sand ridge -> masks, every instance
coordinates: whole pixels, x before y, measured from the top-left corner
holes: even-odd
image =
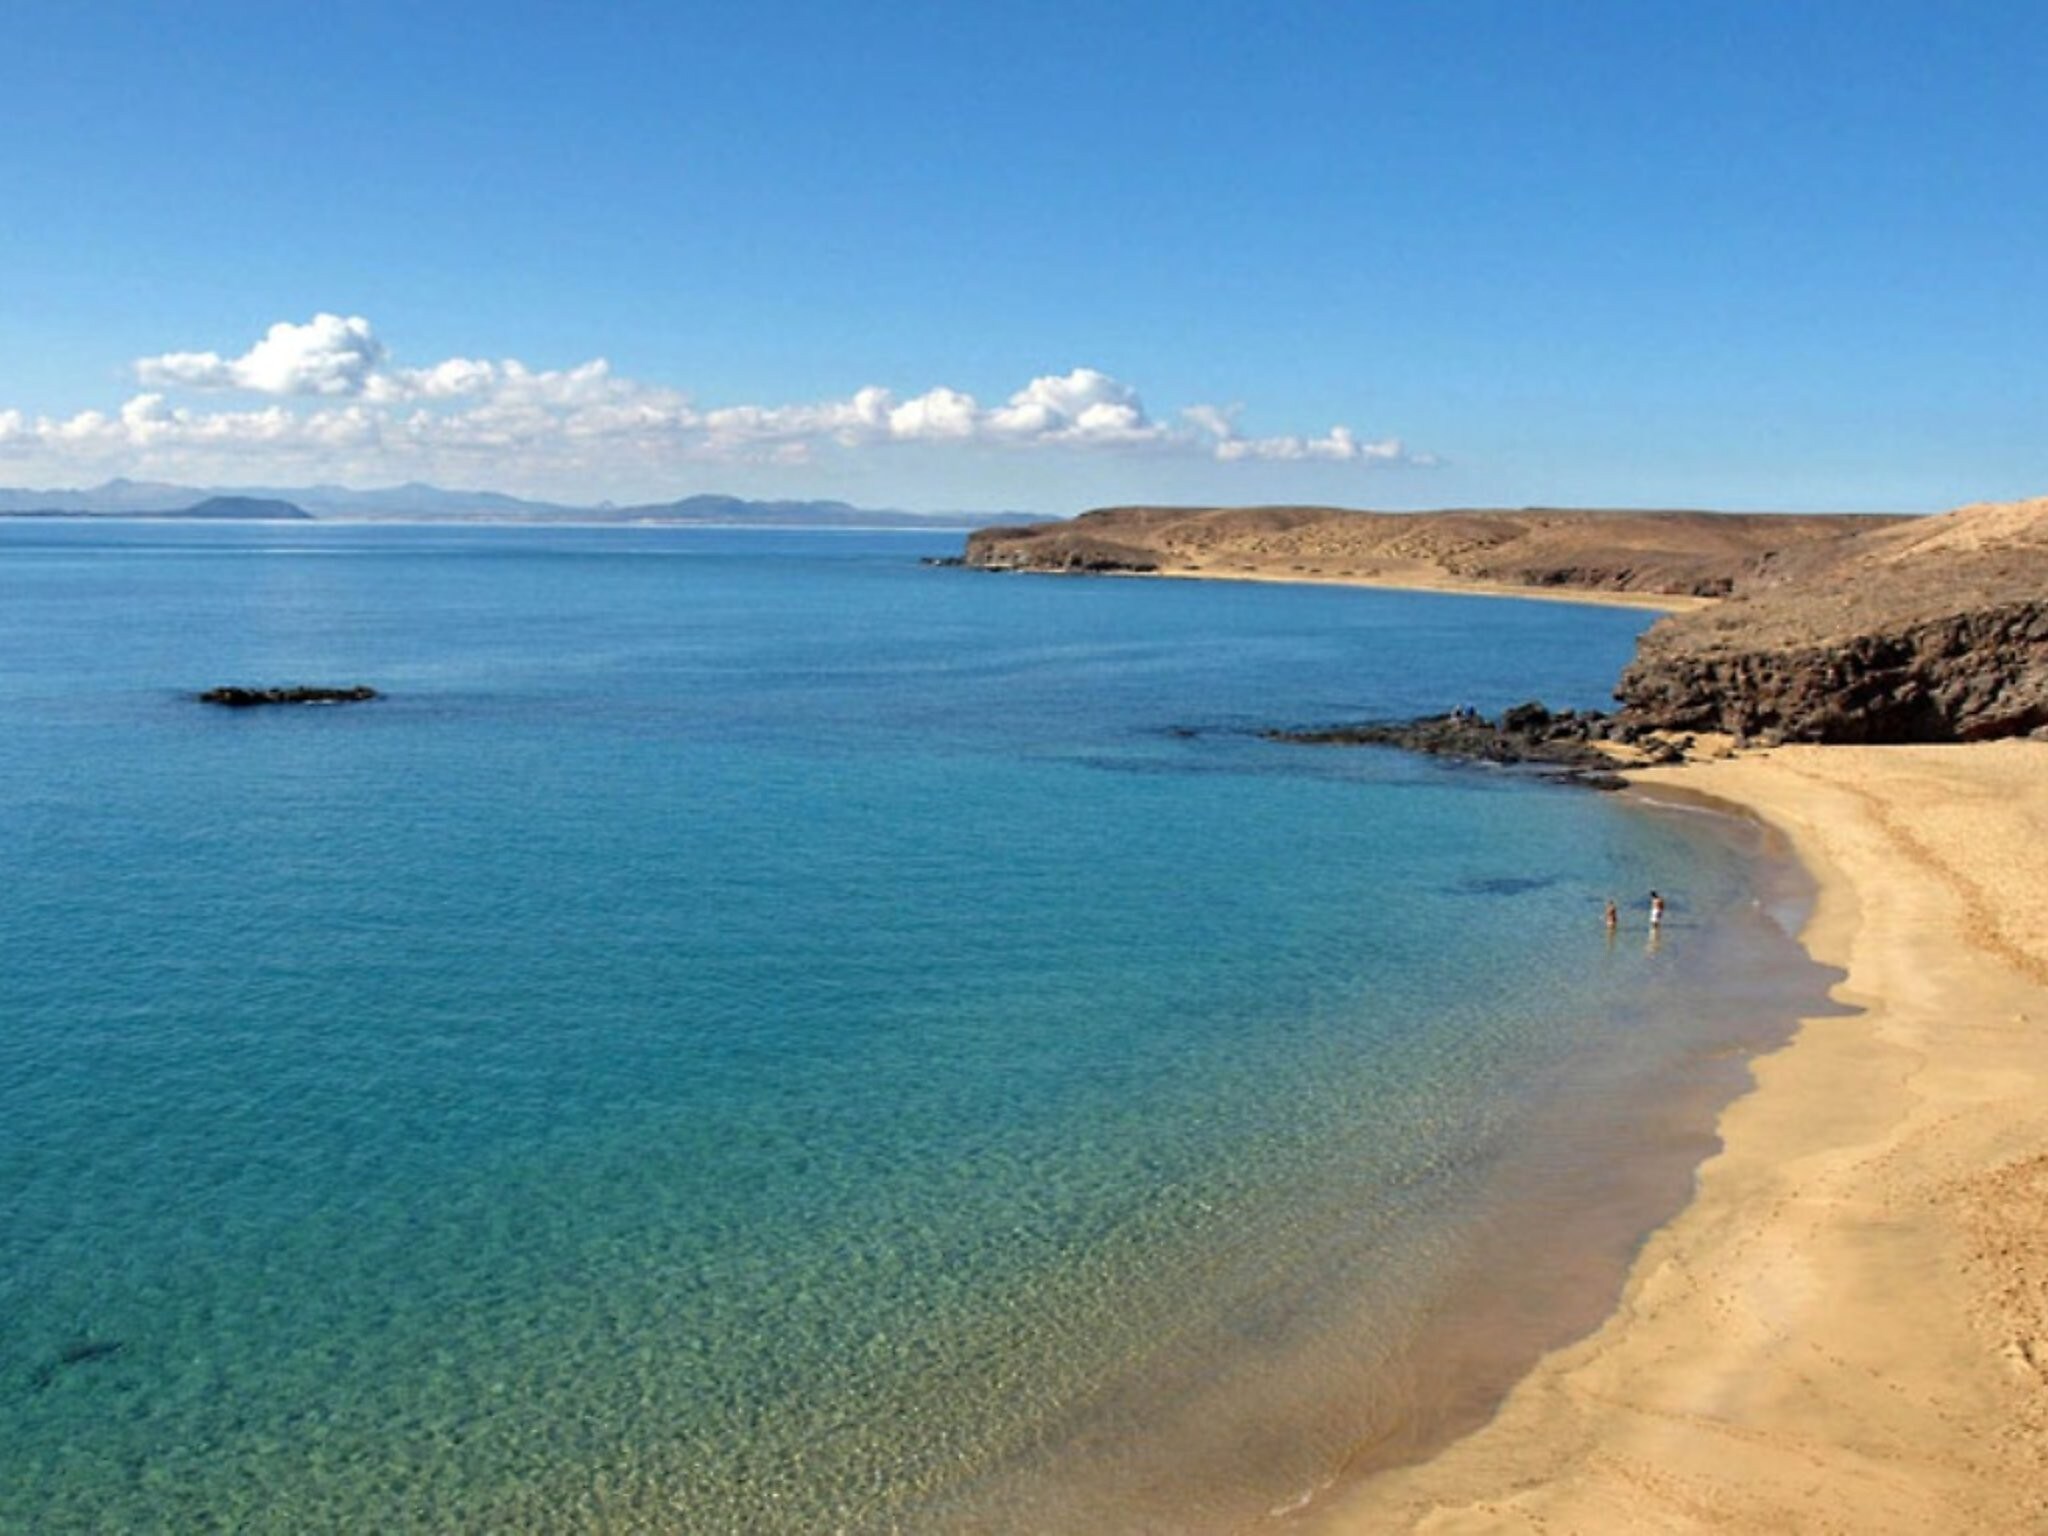
[[[1818,958],[1846,969],[1837,995],[1863,1012],[1806,1021],[1792,1045],[1755,1063],[1758,1088],[1723,1114],[1723,1150],[1701,1169],[1695,1203],[1645,1244],[1616,1315],[1586,1340],[1553,1354],[1515,1390],[1489,1425],[1425,1463],[1379,1476],[1347,1495],[1275,1521],[1271,1528],[1333,1532],[2040,1532],[2048,1523],[2048,971],[2048,743],[2011,741],[1967,746],[1786,749],[1634,775],[1645,793],[1702,793],[1748,808],[1788,835],[1821,886],[1806,942]]]

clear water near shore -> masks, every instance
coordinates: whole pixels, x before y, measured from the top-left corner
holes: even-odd
[[[1600,1297],[1641,1231],[1677,1200],[1741,1060],[1819,988],[1758,889],[1752,840],[1722,823],[1383,753],[1274,746],[1255,727],[1519,701],[1598,704],[1646,614],[1384,592],[1002,578],[915,564],[958,543],[921,536],[663,530],[0,524],[0,859],[0,999],[0,1529],[863,1531],[1226,1528],[1468,1416],[1518,1358]],[[237,713],[194,705],[200,686],[372,682],[391,696],[368,706]],[[1661,946],[1600,935],[1599,902],[1660,885],[1676,898]]]

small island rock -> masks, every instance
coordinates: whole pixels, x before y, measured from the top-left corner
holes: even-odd
[[[328,704],[368,701],[380,696],[374,688],[358,685],[347,687],[314,687],[300,686],[256,689],[231,686],[216,687],[197,695],[200,702],[238,708],[267,705],[304,704]]]

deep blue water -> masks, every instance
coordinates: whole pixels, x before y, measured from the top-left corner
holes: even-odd
[[[1424,1411],[1388,1371],[1515,1205],[1571,1197],[1588,1155],[1545,1138],[1725,1047],[1728,1016],[1782,1008],[1778,971],[1748,1001],[1725,956],[1790,948],[1754,899],[1750,852],[1710,821],[1385,753],[1276,746],[1257,727],[1518,702],[1599,704],[1647,614],[1559,605],[1317,588],[1019,578],[919,566],[958,538],[897,533],[0,523],[0,1530],[588,1530],[1194,1529],[1281,1501],[1345,1458],[1362,1428]],[[222,683],[371,682],[389,697],[349,708],[230,712],[196,705],[195,689]],[[1659,885],[1675,898],[1663,947],[1602,943],[1599,902]],[[1688,1004],[1712,964],[1718,1005]]]

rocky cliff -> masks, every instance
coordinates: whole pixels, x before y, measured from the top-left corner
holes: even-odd
[[[1762,563],[1724,603],[1660,621],[1644,636],[1616,691],[1625,717],[1647,727],[1681,731],[1717,730],[1754,742],[1884,743],[1977,740],[2048,729],[2048,498],[2019,503],[1972,505],[1947,514],[1866,530],[1834,546],[1812,547]]]

